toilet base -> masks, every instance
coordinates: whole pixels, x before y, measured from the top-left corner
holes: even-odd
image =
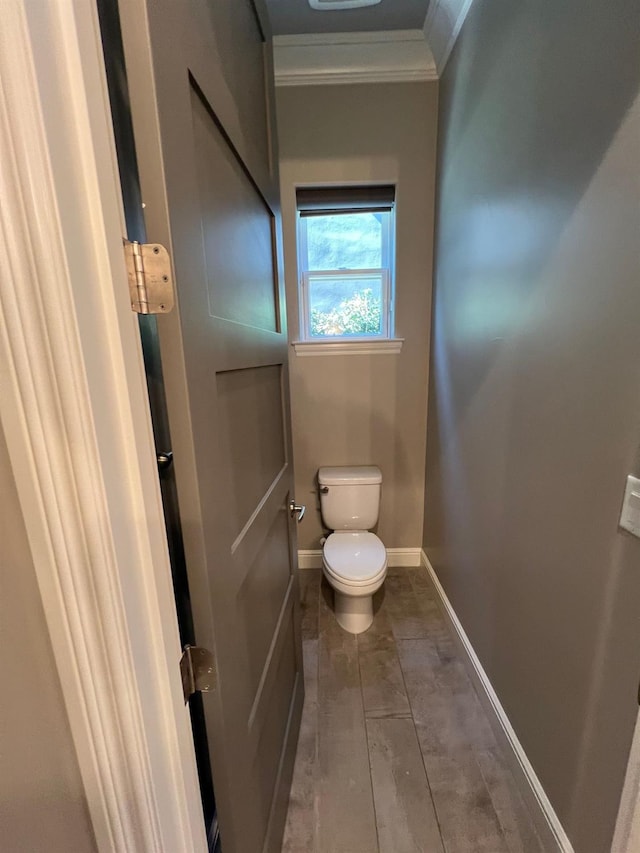
[[[334,589],[334,610],[337,622],[343,629],[353,634],[359,634],[367,630],[373,622],[373,595],[356,596],[343,594]]]

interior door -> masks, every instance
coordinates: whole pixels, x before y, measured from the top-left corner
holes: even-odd
[[[290,511],[292,480],[286,326],[271,74],[264,19],[249,0],[120,0],[120,14],[148,239],[168,246],[174,262],[177,308],[157,321],[189,588],[196,642],[212,650],[216,660],[216,689],[202,698],[224,853],[254,853],[279,850],[297,737],[303,690],[295,551],[295,513]]]

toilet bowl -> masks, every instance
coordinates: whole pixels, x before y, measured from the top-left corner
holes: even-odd
[[[382,542],[375,534],[365,531],[342,531],[331,534],[326,540],[323,550],[323,572],[334,591],[334,610],[337,621],[344,629],[354,634],[362,633],[370,627],[373,621],[373,595],[383,585],[387,572],[387,561],[386,550]]]
[[[318,473],[321,510],[324,523],[334,531],[323,543],[323,573],[334,591],[334,608],[337,621],[347,631],[357,634],[367,630],[373,622],[373,595],[383,584],[387,571],[387,558],[384,543],[370,530],[378,521],[382,476],[380,469],[375,466],[321,467]]]

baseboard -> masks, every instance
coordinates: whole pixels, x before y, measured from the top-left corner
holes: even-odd
[[[319,550],[298,550],[298,567],[302,570],[307,569],[322,568],[322,551],[318,549]]]
[[[441,607],[461,650],[467,669],[507,760],[517,786],[530,812],[545,850],[555,853],[574,853],[573,847],[562,826],[499,700],[497,695],[424,550],[421,550],[421,560],[430,575],[440,600]]]
[[[421,548],[387,548],[387,556],[388,566],[393,567],[417,567],[421,565]]]
[[[389,567],[418,567],[421,563],[421,554],[422,552],[420,548],[387,548],[387,559]],[[322,552],[319,548],[315,550],[298,550],[298,565],[300,569],[322,568]]]

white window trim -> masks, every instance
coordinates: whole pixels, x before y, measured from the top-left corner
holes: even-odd
[[[390,271],[388,267],[374,269],[352,270],[340,270],[304,271],[301,277],[300,302],[302,310],[301,317],[301,340],[311,343],[336,342],[347,343],[351,342],[390,340],[391,316],[390,306],[391,296]],[[339,277],[345,280],[363,278],[374,278],[380,276],[381,280],[382,299],[383,309],[381,321],[381,333],[377,334],[357,336],[348,336],[344,335],[316,337],[312,336],[310,328],[309,278],[332,278]]]
[[[386,339],[372,338],[364,340],[338,340],[314,341],[295,341],[291,344],[297,356],[326,356],[390,354],[400,354],[405,338],[392,338]]]
[[[296,234],[299,278],[298,286],[299,331],[300,339],[291,343],[297,356],[397,354],[401,351],[405,338],[395,337],[395,205],[390,211],[382,235],[381,258],[383,264],[381,268],[365,270],[308,270],[308,257],[306,219],[297,212],[296,221]],[[385,273],[383,285],[384,291],[383,333],[379,335],[356,337],[312,338],[309,331],[308,275],[315,275],[378,275],[381,271]]]

